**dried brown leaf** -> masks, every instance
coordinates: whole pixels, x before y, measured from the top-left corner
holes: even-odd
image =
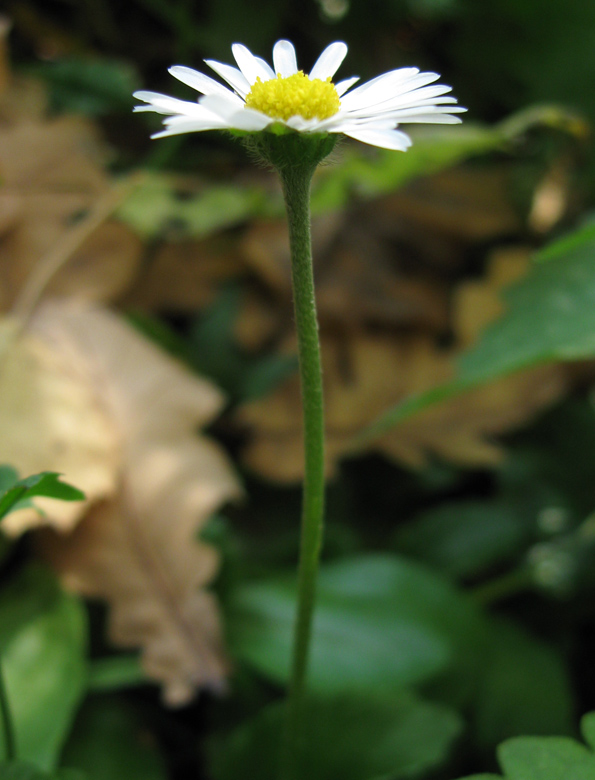
[[[523,222],[515,210],[510,193],[510,170],[505,166],[499,165],[480,169],[464,167],[454,168],[432,176],[418,179],[407,187],[381,200],[378,205],[379,210],[386,212],[389,219],[406,219],[418,230],[423,229],[450,235],[464,241],[484,241],[519,232],[523,227]]]
[[[422,392],[447,380],[452,373],[453,353],[438,350],[428,338],[416,336],[397,339],[378,336],[353,335],[347,342],[323,337],[322,346],[326,399],[327,473],[332,473],[338,460],[350,452],[355,436],[387,409],[408,396]],[[461,397],[435,406],[407,421],[369,446],[414,467],[422,466],[432,453],[448,460],[467,465],[490,465],[501,457],[502,451],[492,439],[526,420],[563,393],[568,383],[566,371],[560,366],[550,366],[520,374]],[[299,481],[303,474],[303,453],[298,379],[293,376],[269,398],[246,406],[239,414],[240,421],[251,430],[252,436],[244,454],[246,465],[266,478],[286,482]]]
[[[6,229],[0,230],[0,287],[2,294],[0,304],[4,309],[12,305],[35,267],[110,189],[110,181],[104,169],[106,155],[95,127],[82,117],[66,117],[55,119],[19,117],[15,120],[0,122],[0,173],[2,177],[2,203],[8,207],[10,219]],[[122,294],[130,284],[139,266],[142,248],[140,241],[131,230],[112,220],[101,225],[76,249],[63,268],[52,281],[49,291],[53,294],[74,294],[93,300],[106,300]],[[3,213],[7,209],[0,209],[0,227]]]
[[[64,577],[65,583],[78,592],[107,600],[110,606],[109,632],[116,645],[141,648],[145,672],[164,685],[164,698],[173,705],[187,702],[199,686],[221,687],[227,667],[221,644],[218,612],[213,598],[203,590],[217,570],[218,554],[197,539],[198,533],[215,510],[241,493],[238,482],[224,454],[213,442],[196,434],[196,429],[212,419],[222,404],[221,394],[207,382],[197,378],[115,316],[103,310],[71,305],[44,305],[33,322],[33,330],[72,361],[84,366],[89,382],[99,396],[118,432],[122,459],[117,497],[92,511],[69,536],[45,537],[45,552]]]
[[[243,269],[238,253],[228,242],[222,242],[217,239],[175,241],[162,245],[147,258],[143,268],[139,270],[133,286],[123,301],[123,306],[154,311],[178,312],[183,311],[195,311],[211,303],[219,288],[231,278],[239,276]]]
[[[83,371],[45,341],[34,335],[15,337],[15,324],[6,319],[1,323],[0,376],[0,462],[11,464],[24,476],[47,470],[63,473],[67,481],[81,488],[87,496],[86,502],[64,502],[38,498],[36,502],[47,514],[43,517],[31,508],[10,514],[3,522],[3,529],[13,536],[38,525],[49,524],[64,530],[72,528],[86,512],[90,505],[115,493],[120,460],[118,436],[114,425]]]

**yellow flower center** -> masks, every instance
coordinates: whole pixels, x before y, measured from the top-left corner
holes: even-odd
[[[330,77],[324,81],[320,79],[311,79],[299,70],[295,75],[284,77],[278,74],[276,78],[264,82],[258,77],[246,98],[246,106],[259,111],[271,117],[282,120],[298,115],[306,119],[316,118],[320,120],[331,117],[339,111],[340,105],[339,96]]]

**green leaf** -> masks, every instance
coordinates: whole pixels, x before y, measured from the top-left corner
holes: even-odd
[[[64,763],[83,771],[90,780],[165,780],[166,774],[163,758],[148,735],[142,717],[119,696],[92,696],[86,701],[77,716],[76,724],[65,748],[62,759]]]
[[[581,732],[586,743],[590,746],[592,750],[595,750],[595,712],[591,712],[584,716],[581,721]]]
[[[592,780],[595,776],[595,754],[586,747],[571,738],[554,736],[542,737],[530,736],[510,739],[501,744],[498,750],[499,763],[504,773],[505,780]],[[595,739],[595,711],[583,717],[581,727],[586,740],[592,749]],[[481,774],[462,778],[460,780],[503,780],[499,775]]]
[[[18,481],[9,487],[0,498],[0,519],[4,517],[10,512],[23,507],[32,497],[41,496],[68,501],[84,500],[85,496],[83,492],[59,480],[60,474],[52,472],[43,472]]]
[[[0,496],[6,492],[18,482],[19,476],[16,469],[9,465],[0,465]]]
[[[299,758],[299,769],[295,776],[316,780],[397,780],[414,776],[440,765],[447,757],[453,741],[461,731],[462,724],[458,716],[446,707],[424,701],[402,692],[391,697],[360,697],[343,696],[323,701],[309,701],[305,719],[304,752]],[[210,752],[212,777],[216,780],[234,780],[246,776],[253,780],[275,780],[278,776],[279,750],[285,710],[284,704],[275,704],[266,708],[253,720],[241,726],[229,738],[213,742]]]
[[[17,761],[13,762],[0,764],[0,780],[47,780],[51,777],[48,773],[41,771],[33,765],[25,762]]]
[[[499,762],[508,780],[592,780],[595,776],[595,757],[591,751],[570,738],[558,737],[539,738],[535,737],[521,737],[509,740],[501,745],[498,751]]]
[[[146,174],[142,184],[135,189],[118,210],[118,218],[127,223],[147,240],[168,233],[181,237],[203,238],[217,231],[234,226],[263,211],[266,196],[260,189],[233,185],[210,185],[198,192],[184,190],[170,178],[159,174]],[[195,260],[200,263],[200,256]]]
[[[548,362],[587,359],[595,354],[595,227],[591,225],[554,244],[538,254],[531,273],[520,282],[507,290],[504,297],[507,307],[505,314],[485,331],[477,345],[461,357],[455,379],[449,383],[408,399],[387,412],[363,433],[362,439],[374,438],[429,406],[520,370]]]
[[[347,691],[385,691],[431,679],[455,663],[474,665],[481,656],[484,624],[474,606],[446,582],[423,567],[397,557],[370,555],[323,566],[320,573],[309,670],[309,684],[313,692],[325,695]],[[236,593],[228,620],[229,636],[235,655],[275,681],[282,683],[287,681],[295,611],[295,576],[245,585]]]
[[[140,664],[140,658],[136,655],[117,655],[92,661],[89,668],[88,685],[89,690],[96,691],[111,691],[147,684],[147,677]]]
[[[0,595],[0,657],[15,731],[18,756],[45,770],[54,769],[85,687],[86,679],[86,615],[78,600],[61,592],[52,577],[42,569],[30,568],[21,573]]]
[[[484,673],[480,683],[475,707],[474,724],[477,742],[480,747],[491,749],[505,738],[525,733],[536,734],[571,734],[573,730],[573,717],[575,705],[571,682],[565,665],[559,655],[548,645],[527,633],[519,627],[501,620],[496,620],[491,625],[490,631],[491,637],[490,647],[484,659]]]
[[[522,522],[517,508],[511,502],[497,501],[462,501],[443,504],[422,514],[412,521],[399,528],[394,537],[396,546],[399,551],[424,562],[453,578],[466,578],[479,574],[495,564],[500,564],[519,552],[530,537],[527,526]]]
[[[22,761],[15,761],[13,762],[0,764],[0,780],[85,780],[83,775],[75,770],[63,769],[50,773],[40,770],[35,765]]]

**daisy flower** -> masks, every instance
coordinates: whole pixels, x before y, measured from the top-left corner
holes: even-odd
[[[169,71],[172,75],[201,94],[197,102],[186,101],[158,93],[146,91],[135,92],[133,96],[147,104],[135,107],[135,111],[151,111],[166,115],[163,131],[153,134],[154,138],[184,133],[218,129],[254,132],[280,126],[305,134],[343,134],[365,143],[389,149],[405,151],[411,144],[409,136],[397,127],[404,123],[429,123],[452,124],[462,121],[455,115],[466,110],[456,104],[456,98],[446,95],[452,87],[433,83],[439,78],[438,74],[408,67],[390,71],[352,89],[359,78],[353,77],[334,83],[333,79],[348,51],[344,42],[331,43],[322,53],[308,75],[298,69],[295,49],[288,40],[279,40],[273,48],[273,68],[264,60],[253,55],[245,45],[236,43],[231,47],[238,68],[211,60],[205,61],[230,87],[190,67],[175,65]]]

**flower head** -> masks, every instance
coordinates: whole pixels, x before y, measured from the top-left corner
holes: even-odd
[[[375,146],[404,151],[412,144],[409,136],[397,127],[404,123],[430,123],[453,124],[461,121],[457,114],[466,110],[456,104],[456,99],[448,94],[450,86],[433,83],[440,77],[434,72],[421,72],[416,68],[402,68],[387,72],[351,90],[359,78],[353,77],[336,83],[332,80],[347,52],[346,44],[335,41],[324,50],[308,75],[298,70],[295,49],[289,41],[279,40],[273,48],[273,68],[264,60],[255,56],[242,44],[233,44],[232,49],[238,68],[210,60],[205,61],[229,86],[186,66],[173,66],[169,71],[173,76],[201,93],[198,102],[189,102],[154,92],[138,91],[133,95],[146,104],[136,107],[135,111],[152,111],[166,115],[163,131],[153,134],[154,138],[183,133],[217,129],[257,132],[280,126],[305,134],[342,134]]]

